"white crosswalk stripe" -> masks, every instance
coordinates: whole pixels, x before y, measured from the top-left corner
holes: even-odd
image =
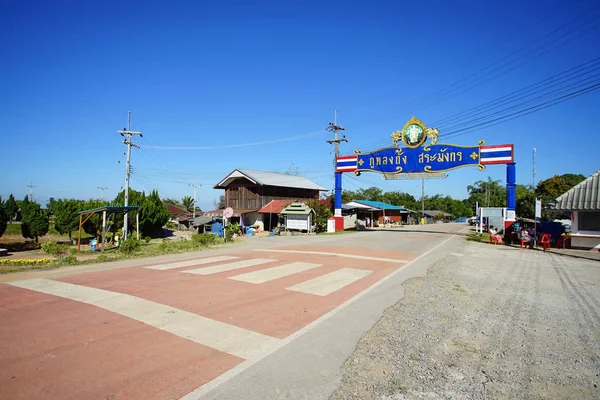
[[[186,267],[192,266],[212,263],[237,259],[240,257],[230,256],[217,256],[211,257],[198,259],[194,260],[189,260],[164,264],[161,264],[144,267],[144,268],[156,270],[167,270]]]
[[[234,276],[227,278],[229,279],[251,283],[258,284],[263,283],[277,279],[321,266],[321,264],[308,263],[304,262],[295,262],[292,263],[256,271]]]
[[[289,290],[309,294],[324,296],[328,295],[349,285],[372,273],[374,271],[349,268],[343,268],[299,284],[286,288]]]
[[[217,265],[213,266],[200,268],[191,270],[181,271],[184,273],[200,275],[208,275],[250,267],[268,263],[275,262],[278,260],[272,259],[249,259],[230,263]]]

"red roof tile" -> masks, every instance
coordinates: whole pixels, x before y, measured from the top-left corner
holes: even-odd
[[[293,202],[289,200],[272,200],[271,202],[266,205],[261,209],[257,212],[262,213],[280,214],[283,210],[283,209]]]

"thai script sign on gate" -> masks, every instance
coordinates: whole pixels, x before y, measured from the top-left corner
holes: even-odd
[[[484,146],[485,142],[480,140],[476,146],[462,146],[451,144],[437,144],[439,130],[427,127],[417,118],[413,117],[407,122],[402,131],[395,132],[391,135],[393,146],[375,151],[366,153],[355,151],[355,155],[339,157],[337,161],[337,172],[354,172],[357,176],[362,172],[376,172],[384,174],[419,173],[437,173],[467,166],[474,166],[481,170],[485,169],[485,164],[513,162],[513,145]],[[430,144],[425,144],[426,140],[430,138]],[[399,147],[401,141],[405,147]]]

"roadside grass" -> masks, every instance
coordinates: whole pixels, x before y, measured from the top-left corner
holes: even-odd
[[[116,261],[128,259],[147,258],[170,254],[181,253],[228,247],[241,242],[230,240],[226,242],[220,241],[211,245],[207,245],[189,240],[175,240],[159,239],[159,241],[147,243],[141,240],[139,250],[129,253],[121,251],[118,249],[108,249],[101,253],[93,253],[89,251],[74,251],[74,247],[70,247],[69,255],[62,257],[50,259],[44,259],[44,262],[40,262],[35,259],[8,259],[0,261],[0,274],[33,270],[53,269],[63,267]],[[40,249],[37,254],[43,254]],[[77,257],[85,257],[85,259],[81,259]]]
[[[486,232],[481,235],[480,235],[475,232],[471,232],[467,235],[466,240],[476,242],[485,243],[489,243],[489,234]]]
[[[21,236],[21,224],[19,223],[10,223],[12,224],[7,224],[7,226],[3,236],[16,235]]]

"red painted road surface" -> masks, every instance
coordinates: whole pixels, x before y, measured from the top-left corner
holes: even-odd
[[[67,298],[2,283],[0,290],[0,399],[176,399],[203,385],[244,361],[244,359],[106,309]],[[55,281],[124,294],[147,300],[277,339],[284,339],[355,296],[405,264],[394,260],[412,261],[418,254],[357,248],[289,246],[277,249],[289,251],[338,253],[334,255],[288,252],[251,251],[229,254],[237,259],[164,270],[157,270],[144,267],[130,267],[69,275]],[[360,270],[367,274],[329,294],[321,295],[287,289],[302,283],[342,269]],[[227,278],[299,261],[320,266],[261,283],[250,283]],[[182,272],[191,270],[258,258],[274,260],[268,263],[207,275],[199,275]],[[368,257],[387,260],[364,259]]]

